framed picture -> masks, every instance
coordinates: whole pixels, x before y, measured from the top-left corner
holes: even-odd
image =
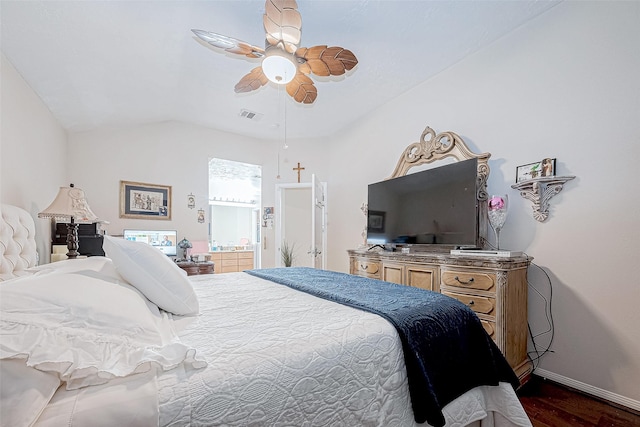
[[[120,181],[120,218],[171,220],[171,186],[158,185],[136,182]]]
[[[537,178],[555,176],[555,169],[556,159],[546,158],[541,161],[516,167],[516,183]]]
[[[383,233],[385,229],[385,212],[377,211],[368,211],[368,215],[367,228],[368,231],[374,233]]]
[[[555,176],[556,174],[556,159],[546,158],[542,160],[541,165],[541,174],[540,176],[544,177],[548,177]]]

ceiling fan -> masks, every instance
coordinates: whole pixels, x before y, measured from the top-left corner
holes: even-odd
[[[266,0],[263,21],[266,37],[264,49],[234,38],[206,31],[194,29],[190,30],[198,37],[212,46],[223,49],[228,52],[252,58],[262,58],[261,66],[254,68],[235,85],[235,93],[251,92],[270,82],[286,85],[286,91],[297,103],[312,104],[317,96],[317,89],[309,76],[311,74],[318,76],[332,76],[341,75],[355,67],[358,62],[354,54],[350,51],[341,47],[314,46],[309,48],[300,47],[302,20],[295,0]]]

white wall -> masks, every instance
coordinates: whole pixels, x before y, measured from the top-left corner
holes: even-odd
[[[1,69],[0,74],[0,113],[0,200],[4,203],[19,206],[32,214],[37,230],[37,246],[41,262],[49,262],[51,231],[50,221],[36,218],[38,213],[48,207],[55,197],[60,186],[67,186],[72,175],[67,173],[67,134],[33,91],[27,84],[4,55],[0,54]]]
[[[70,160],[74,166],[74,174],[77,185],[84,189],[92,210],[101,218],[111,222],[105,229],[111,234],[120,234],[124,228],[163,228],[178,229],[180,238],[185,237],[191,241],[208,241],[209,226],[208,191],[208,159],[213,157],[262,165],[262,206],[275,206],[275,182],[295,182],[297,175],[291,168],[299,161],[307,168],[303,177],[308,181],[313,171],[326,172],[326,156],[319,145],[306,142],[289,142],[289,149],[282,151],[280,159],[280,180],[277,179],[279,142],[259,140],[210,129],[174,122],[166,122],[133,128],[116,130],[103,130],[74,134],[69,136]],[[172,186],[172,214],[170,221],[130,219],[119,218],[119,184],[121,180]],[[274,242],[274,230],[263,227],[262,258],[264,267],[273,266],[275,261]],[[206,209],[206,223],[197,223],[197,209]],[[187,206],[188,194],[195,194],[196,208],[191,210]]]
[[[510,194],[511,208],[500,240],[503,247],[525,251],[550,275],[553,284],[554,352],[545,356],[539,366],[544,371],[623,402],[627,397],[640,406],[640,311],[637,307],[640,295],[636,264],[640,254],[640,193],[637,189],[637,163],[640,158],[640,55],[639,50],[640,2],[565,2],[485,49],[385,105],[333,140],[331,152],[330,200],[331,206],[329,269],[348,271],[347,249],[359,246],[365,219],[359,208],[366,199],[367,184],[389,177],[404,148],[417,140],[427,124],[437,131],[455,131],[477,152],[491,152],[489,191]],[[509,186],[515,182],[515,167],[547,157],[557,157],[557,175],[577,175],[551,202],[550,218],[542,224],[532,219],[531,205]],[[535,333],[544,332],[547,325],[543,301],[533,289],[530,293],[530,320]],[[551,294],[544,274],[535,267],[530,269],[530,282],[548,298]],[[547,333],[537,341],[544,344],[551,337]]]

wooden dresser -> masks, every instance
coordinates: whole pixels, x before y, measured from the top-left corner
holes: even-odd
[[[215,264],[217,273],[238,272],[245,270],[254,268],[254,252],[251,250],[241,250],[237,251],[210,251],[211,259]]]
[[[476,312],[488,334],[492,337],[523,384],[528,380],[532,370],[532,364],[527,356],[527,339],[528,335],[527,314],[527,269],[532,259],[525,256],[511,258],[458,256],[436,252],[421,252],[405,254],[397,252],[369,252],[365,250],[349,250],[350,273],[366,277],[417,287],[442,293],[461,301]]]

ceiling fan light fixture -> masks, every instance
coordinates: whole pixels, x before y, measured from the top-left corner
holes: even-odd
[[[266,77],[271,81],[277,84],[287,84],[293,80],[297,70],[292,58],[292,55],[277,48],[273,49],[268,49],[265,57],[262,62],[262,70]]]

